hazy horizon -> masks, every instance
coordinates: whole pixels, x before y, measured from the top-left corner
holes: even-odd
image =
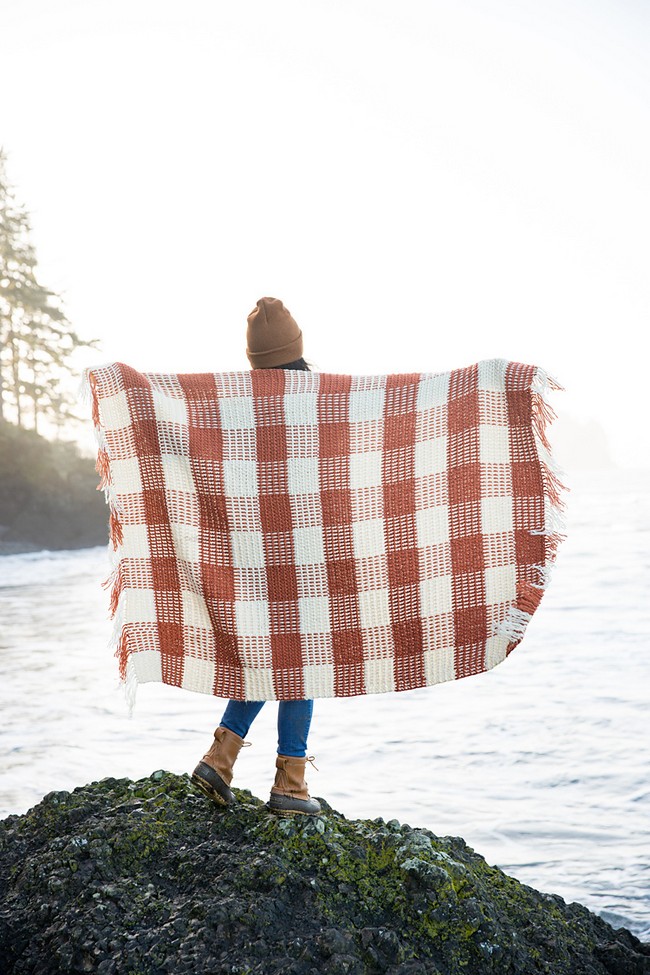
[[[30,210],[42,282],[63,296],[68,316],[84,338],[99,337],[102,347],[79,364],[121,360],[145,371],[206,371],[245,368],[245,317],[261,294],[280,296],[304,329],[306,355],[323,372],[443,371],[495,356],[539,364],[567,388],[553,403],[578,423],[599,423],[618,467],[650,467],[650,439],[643,428],[646,367],[638,347],[648,323],[650,104],[650,9],[638,3],[549,2],[407,1],[397,8],[383,0],[222,4],[161,2],[6,0],[0,13],[3,48],[0,77],[4,92],[19,92],[0,107],[0,138],[18,199]]]

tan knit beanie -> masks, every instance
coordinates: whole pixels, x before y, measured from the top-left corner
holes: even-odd
[[[264,297],[258,300],[256,307],[247,317],[247,355],[253,369],[278,367],[299,359],[303,352],[302,333],[296,322],[280,300],[270,297]]]

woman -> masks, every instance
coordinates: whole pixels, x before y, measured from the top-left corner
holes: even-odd
[[[313,710],[313,701],[309,700],[280,701],[278,712],[278,750],[275,779],[268,805],[271,810],[281,815],[299,814],[316,816],[321,810],[319,802],[309,796],[304,775],[307,758],[307,741]],[[235,800],[229,787],[232,780],[234,764],[250,727],[265,702],[230,700],[215,734],[213,744],[193,772],[192,781],[218,805],[228,805]],[[247,342],[247,356],[253,369],[275,368],[309,370],[303,358],[302,332],[280,300],[266,297],[259,300],[256,307],[248,317]]]

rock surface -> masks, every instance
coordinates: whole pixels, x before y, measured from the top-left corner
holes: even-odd
[[[458,838],[442,837],[392,821],[351,821],[327,807],[321,818],[278,819],[248,792],[236,791],[238,806],[221,811],[191,787],[188,777],[157,771],[141,781],[108,779],[65,793],[51,793],[26,814],[0,822],[0,972],[10,975],[95,972],[99,975],[277,975],[467,975],[548,973],[552,975],[639,975],[650,972],[650,948],[623,929],[616,931],[585,908],[532,890],[494,868]]]

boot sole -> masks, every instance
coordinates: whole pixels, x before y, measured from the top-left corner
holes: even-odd
[[[270,812],[279,817],[286,818],[290,818],[296,816],[307,816],[314,817],[322,815],[321,811],[317,812],[306,812],[298,810],[280,810],[267,805]]]
[[[236,801],[234,796],[226,784],[216,772],[204,763],[200,762],[195,769],[191,777],[191,781],[200,791],[211,799],[216,804],[223,807],[229,806]]]
[[[271,812],[279,816],[318,816],[323,812],[320,806],[315,810],[310,810],[302,808],[292,808],[289,804],[292,800],[287,797],[280,797],[280,801],[274,802],[270,800],[266,804]],[[282,804],[282,799],[285,799],[286,804]]]

